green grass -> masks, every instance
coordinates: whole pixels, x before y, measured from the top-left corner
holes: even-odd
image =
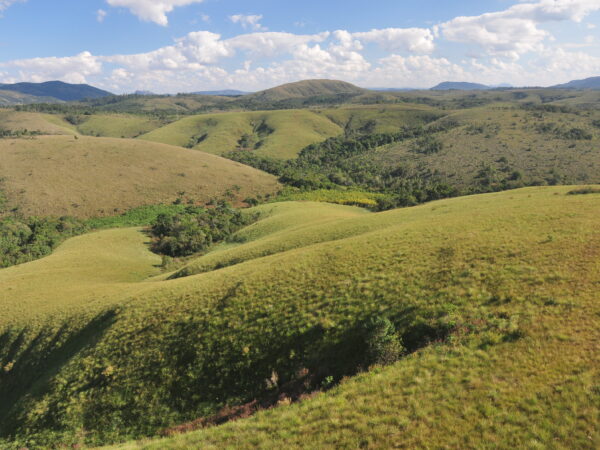
[[[276,197],[275,201],[300,201],[323,202],[346,205],[351,205],[365,207],[374,207],[377,203],[377,199],[386,195],[370,192],[365,192],[357,190],[332,190],[322,189],[310,191],[302,191],[295,189],[289,188],[284,190]]]
[[[152,205],[135,208],[120,215],[115,216],[97,217],[86,220],[85,224],[92,229],[98,230],[103,229],[148,226],[152,224],[159,215],[175,213],[183,211],[187,206],[182,204],[174,205],[162,205]]]
[[[347,335],[368,316],[386,316],[392,320],[408,346],[417,350],[393,366],[349,378],[336,388],[303,403],[262,412],[254,418],[169,439],[128,445],[161,448],[215,448],[374,447],[547,448],[594,448],[600,445],[597,343],[600,339],[600,313],[596,280],[600,277],[597,195],[566,195],[573,187],[542,187],[439,201],[417,207],[374,214],[358,208],[320,203],[276,203],[257,207],[262,219],[237,233],[237,239],[190,263],[199,269],[173,281],[159,275],[156,258],[143,244],[147,238],[134,229],[109,230],[68,240],[49,258],[0,271],[1,314],[0,392],[14,400],[0,407],[0,434],[19,433],[18,445],[34,447],[82,442],[93,445],[151,435],[165,427],[211,413],[222,405],[242,403],[265,391],[265,380],[277,371],[283,384],[300,367],[317,367],[337,373],[357,350]],[[435,336],[435,330],[452,330],[451,338],[427,345],[426,336]]]
[[[141,136],[141,139],[183,146],[191,146],[196,149],[216,154],[223,154],[240,147],[240,140],[245,134],[252,139],[252,150],[262,155],[283,158],[292,158],[303,148],[312,143],[322,141],[329,137],[335,136],[343,132],[338,126],[327,119],[307,110],[291,110],[286,111],[252,112],[241,112],[201,115],[185,118]]]

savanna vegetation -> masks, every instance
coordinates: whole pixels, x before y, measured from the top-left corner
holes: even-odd
[[[130,139],[99,138],[67,136],[42,136],[35,139],[0,139],[0,176],[8,210],[15,209],[24,217],[69,216],[85,219],[92,217],[117,215],[140,206],[172,203],[178,201],[202,205],[213,199],[225,199],[239,205],[245,198],[277,193],[279,186],[274,176],[211,154],[167,145]]]
[[[569,187],[541,187],[439,201],[421,206],[374,214],[358,208],[314,203],[280,203],[263,205],[244,214],[258,214],[259,220],[235,233],[233,239],[191,262],[186,273],[176,278],[159,272],[159,257],[150,253],[136,229],[110,230],[69,239],[48,258],[0,271],[0,289],[3,293],[0,394],[7,400],[0,405],[0,434],[14,446],[95,445],[152,435],[186,422],[223,413],[223,408],[274,398],[281,406],[251,419],[143,445],[159,447],[296,446],[359,445],[386,446],[391,442],[417,446],[452,444],[460,447],[503,446],[527,446],[530,442],[574,448],[599,442],[596,349],[599,328],[595,281],[598,271],[597,194],[567,195]],[[293,406],[298,390],[315,396]],[[370,365],[393,363],[389,368],[366,372]]]
[[[343,83],[316,82],[294,84],[238,98],[194,95],[162,96],[112,96],[74,103],[25,105],[0,111],[0,231],[0,448],[21,449],[114,445],[118,448],[392,448],[599,448],[600,393],[598,280],[600,276],[598,223],[600,179],[598,92],[541,89],[477,91],[372,92]]]

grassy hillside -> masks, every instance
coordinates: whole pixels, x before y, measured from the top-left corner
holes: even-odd
[[[77,126],[77,129],[81,134],[100,137],[131,138],[135,138],[165,125],[165,121],[154,117],[149,116],[125,114],[96,114],[89,116],[78,116],[81,121]]]
[[[88,108],[92,108],[97,111],[101,111],[121,113],[130,113],[134,114],[138,112],[160,114],[187,114],[196,113],[207,110],[225,108],[233,101],[230,97],[188,94],[182,94],[177,96],[157,95],[129,95],[117,96],[80,102],[79,106]]]
[[[22,435],[15,444],[32,448],[53,442],[98,444],[152,434],[168,426],[212,414],[224,404],[233,405],[285,391],[285,384],[307,373],[324,388],[359,368],[363,349],[358,331],[368,317],[390,318],[409,353],[395,365],[343,381],[339,387],[293,406],[283,397],[281,406],[250,419],[166,440],[138,445],[159,448],[290,447],[522,447],[593,448],[599,445],[600,368],[597,358],[600,324],[597,284],[600,274],[600,240],[597,230],[600,194],[568,195],[569,187],[541,187],[434,202],[418,207],[373,214],[357,208],[309,203],[266,204],[247,213],[260,213],[262,219],[195,262],[186,276],[166,281],[171,274],[156,276],[156,261],[143,244],[144,238],[135,230],[108,231],[75,238],[46,259],[0,271],[1,316],[0,323],[0,394],[10,399],[0,404],[0,436]]]
[[[583,112],[574,110],[556,111],[531,110],[500,105],[482,107],[455,112],[443,119],[455,121],[458,126],[434,135],[433,141],[440,143],[441,148],[436,151],[429,151],[432,142],[419,138],[380,148],[374,152],[364,156],[368,161],[385,166],[395,166],[422,167],[441,175],[453,185],[462,188],[501,179],[512,178],[526,182],[579,184],[600,182],[600,154],[597,150],[600,137],[600,113],[595,111]]]
[[[172,202],[181,197],[202,203],[214,198],[222,198],[226,195],[239,201],[248,197],[275,192],[278,186],[274,177],[234,162],[201,152],[178,148],[162,144],[131,140],[62,136],[47,136],[34,139],[0,139],[0,177],[3,181],[1,187],[7,197],[9,209],[16,206],[23,215],[70,215],[78,217],[88,217],[100,215],[112,215],[137,206]]]
[[[416,126],[441,117],[443,113],[427,106],[391,105],[386,107],[374,106],[359,106],[328,109],[294,110],[226,113],[201,115],[184,118],[143,135],[141,139],[194,148],[211,153],[222,154],[238,149],[252,151],[258,155],[282,159],[294,158],[300,150],[307,146],[344,133],[366,133],[395,131],[404,126]]]
[[[46,114],[26,112],[20,112],[7,109],[0,111],[0,129],[12,131],[20,131],[26,129],[30,131],[38,131],[43,134],[54,135],[72,135],[77,133],[72,125],[67,122],[61,117],[57,115]]]
[[[331,80],[306,80],[287,84],[245,96],[243,100],[250,100],[260,102],[272,102],[295,98],[305,98],[321,96],[327,96],[339,94],[350,94],[359,95],[365,93],[365,90],[349,83],[343,81]]]
[[[188,147],[216,154],[223,154],[236,149],[255,150],[258,154],[280,158],[292,158],[304,147],[315,142],[319,142],[342,132],[340,127],[326,118],[307,110],[291,110],[287,111],[257,112],[244,112],[202,115],[185,118],[141,136],[141,139]]]
[[[409,127],[423,125],[447,114],[442,111],[422,105],[398,104],[400,105],[380,105],[348,106],[332,109],[319,110],[319,114],[321,114],[340,126],[348,134],[363,134],[396,132],[403,127]]]

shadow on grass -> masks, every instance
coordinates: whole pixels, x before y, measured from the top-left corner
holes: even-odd
[[[19,405],[26,397],[34,399],[42,396],[48,389],[52,379],[73,357],[84,349],[93,346],[110,326],[114,323],[116,315],[115,311],[107,311],[95,317],[87,325],[76,332],[66,323],[58,330],[47,331],[43,329],[29,342],[24,350],[20,351],[26,339],[27,330],[20,331],[15,338],[11,338],[10,330],[0,336],[0,410],[0,437],[8,437],[15,431],[17,424],[17,417],[20,413]]]

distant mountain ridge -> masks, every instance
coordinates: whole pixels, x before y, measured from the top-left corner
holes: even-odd
[[[567,83],[553,86],[553,88],[566,89],[600,89],[600,76],[592,77],[580,80],[574,80]]]
[[[443,82],[431,88],[431,90],[486,90],[493,89],[489,86],[477,83],[463,82]]]
[[[86,99],[95,99],[114,95],[111,93],[86,84],[71,84],[58,81],[50,81],[42,83],[30,83],[26,82],[11,84],[0,84],[0,90],[5,91],[17,92],[23,94],[38,97],[49,97],[63,101],[76,101]]]

